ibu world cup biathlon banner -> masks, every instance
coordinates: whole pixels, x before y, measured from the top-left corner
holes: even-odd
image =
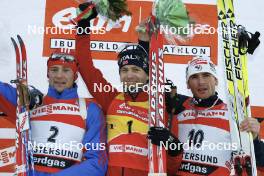
[[[188,26],[185,31],[191,35],[186,40],[175,45],[169,43],[164,40],[164,50],[165,62],[170,63],[186,64],[193,56],[209,56],[212,58],[213,62],[217,64],[217,43],[218,39],[217,28],[218,21],[217,16],[217,9],[216,5],[198,4],[185,3],[190,17],[195,23]],[[93,58],[101,60],[115,60],[117,55],[116,52],[119,47],[129,42],[136,43],[138,39],[138,36],[135,30],[136,26],[142,21],[146,19],[150,16],[153,2],[151,0],[145,1],[129,0],[128,3],[129,9],[132,13],[132,16],[123,16],[118,22],[109,21],[105,18],[99,15],[97,18],[91,21],[91,28],[95,30],[91,30],[91,49]],[[70,23],[70,19],[76,18],[76,7],[78,7],[78,3],[74,0],[70,1],[60,0],[47,0],[46,2],[44,42],[43,49],[43,56],[49,56],[53,49],[66,47],[69,48],[75,48],[74,34],[76,32],[73,24]],[[177,33],[178,29],[163,27],[160,29],[165,33]],[[55,2],[57,6],[53,6]]]

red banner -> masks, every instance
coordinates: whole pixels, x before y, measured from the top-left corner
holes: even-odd
[[[164,60],[168,63],[187,63],[192,57],[197,55],[201,56],[202,55],[211,56],[214,63],[217,63],[217,45],[218,41],[217,26],[218,21],[217,16],[217,9],[216,5],[192,4],[186,4],[186,6],[190,16],[196,23],[190,28],[195,34],[189,40],[176,46],[168,44],[164,39]],[[137,33],[135,32],[135,28],[140,22],[148,17],[151,12],[152,6],[152,2],[143,2],[130,0],[128,1],[129,9],[132,13],[132,17],[124,16],[120,19],[120,28],[114,28],[116,25],[112,22],[107,20],[101,16],[98,16],[92,23],[91,27],[97,27],[98,30],[93,31],[91,37],[92,40],[91,45],[92,54],[93,58],[105,60],[115,60],[117,55],[116,52],[117,48],[125,42],[137,42]],[[44,29],[44,41],[43,56],[49,56],[53,48],[59,48],[64,47],[73,48],[75,47],[73,25],[69,22],[71,17],[72,18],[76,17],[75,9],[78,5],[75,1],[55,0],[47,0],[46,3],[45,24]],[[55,2],[57,6],[53,6]],[[167,32],[166,28],[163,29]]]

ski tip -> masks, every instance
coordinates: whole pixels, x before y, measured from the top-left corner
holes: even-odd
[[[14,38],[12,37],[11,36],[11,40],[14,46],[17,46],[17,44]]]
[[[18,34],[17,36],[18,40],[20,43],[23,42],[23,41],[20,35]]]

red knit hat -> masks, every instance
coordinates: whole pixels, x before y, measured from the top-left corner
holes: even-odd
[[[75,54],[74,50],[66,48],[60,48],[62,49],[57,49],[52,53],[47,62],[47,64],[48,70],[51,66],[56,65],[63,65],[63,66],[71,68],[75,75],[74,81],[75,79],[76,81],[77,77],[78,65],[76,61]]]

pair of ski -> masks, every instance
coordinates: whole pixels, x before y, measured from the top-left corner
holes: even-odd
[[[158,127],[166,127],[165,114],[165,94],[162,88],[165,84],[164,77],[164,72],[163,49],[163,40],[162,35],[159,31],[159,25],[157,20],[153,15],[149,19],[147,29],[150,35],[149,65],[149,90],[150,88],[149,95],[149,127],[155,126]],[[148,141],[149,155],[149,176],[167,176],[166,161],[166,151],[164,147],[151,144],[150,140]]]
[[[223,52],[222,52],[224,59],[224,64],[223,68],[225,69],[227,92],[226,90],[227,101],[229,112],[230,118],[231,116],[230,125],[231,139],[233,143],[237,144],[237,150],[233,151],[232,158],[232,162],[231,175],[242,176],[256,176],[257,174],[255,156],[252,134],[245,132],[239,132],[239,125],[246,117],[250,117],[250,107],[248,102],[249,96],[248,80],[247,65],[247,59],[246,55],[239,55],[238,33],[238,29],[235,20],[233,0],[217,0],[218,13],[219,27],[222,29],[221,40]]]
[[[33,154],[31,148],[30,150],[29,141],[31,141],[31,134],[29,120],[29,106],[30,102],[29,98],[29,94],[27,86],[27,57],[25,45],[21,37],[17,35],[18,44],[14,38],[10,38],[14,47],[16,56],[16,79],[11,81],[11,83],[15,83],[17,88],[17,97],[16,120],[16,153],[15,160],[16,166],[15,171],[15,175],[22,176],[29,176],[30,166],[33,174],[34,173],[33,158]]]

